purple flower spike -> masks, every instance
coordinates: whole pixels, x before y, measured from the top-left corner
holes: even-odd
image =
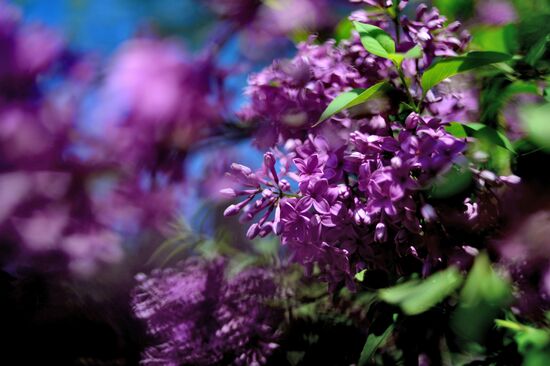
[[[225,275],[225,262],[219,259],[209,262],[190,260],[180,263],[177,267],[154,271],[149,275],[141,274],[136,277],[138,284],[133,294],[132,304],[135,315],[146,323],[148,331],[156,339],[156,344],[147,348],[142,356],[142,363],[149,365],[186,365],[205,366],[219,363],[223,360],[236,365],[262,365],[266,363],[269,356],[278,346],[276,342],[278,335],[277,328],[283,313],[278,309],[266,303],[275,298],[277,291],[273,272],[259,268],[249,268],[229,279]]]

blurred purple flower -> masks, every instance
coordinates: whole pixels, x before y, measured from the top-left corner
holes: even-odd
[[[137,276],[138,284],[134,292],[132,304],[136,316],[146,322],[148,330],[159,343],[146,349],[143,355],[142,365],[210,365],[222,362],[237,365],[263,365],[276,347],[277,329],[281,315],[279,310],[269,305],[267,301],[274,299],[277,291],[274,275],[270,270],[258,268],[246,269],[230,279],[225,276],[226,263],[219,259],[208,262],[195,259],[191,259],[179,264],[177,268],[158,269],[149,275],[141,274]]]
[[[121,238],[100,222],[94,207],[90,186],[103,167],[87,163],[77,153],[77,143],[84,140],[76,122],[81,83],[87,81],[82,72],[75,69],[85,65],[79,58],[67,50],[62,39],[52,31],[36,24],[22,25],[19,11],[4,2],[0,2],[0,51],[2,55],[0,67],[0,189],[3,197],[0,201],[0,234],[3,250],[10,254],[2,258],[2,266],[13,270],[20,266],[32,265],[44,271],[63,271],[67,269],[81,275],[92,275],[101,264],[118,262],[122,257]],[[51,78],[56,80],[55,86],[47,88],[42,85]],[[42,258],[56,258],[56,263],[45,262]]]
[[[118,52],[109,70],[104,91],[105,100],[103,106],[107,111],[107,126],[104,157],[113,160],[125,168],[138,172],[143,170],[166,173],[170,179],[177,180],[183,178],[183,161],[192,145],[211,134],[214,129],[222,122],[223,98],[219,89],[223,81],[223,72],[215,67],[212,57],[207,54],[200,57],[190,57],[176,42],[154,39],[136,39],[126,43]]]
[[[502,25],[515,22],[517,21],[518,17],[517,13],[513,5],[509,1],[505,0],[487,0],[483,1],[477,1],[477,11],[479,19],[482,23],[493,25]]]

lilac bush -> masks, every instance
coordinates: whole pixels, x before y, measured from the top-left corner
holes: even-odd
[[[456,33],[460,26],[457,22],[445,26],[445,19],[435,10],[419,5],[414,21],[398,15],[393,19],[398,23],[396,28],[390,15],[358,11],[350,19],[380,26],[398,37],[395,49],[406,51],[415,46],[423,51],[416,59],[406,59],[399,64],[370,53],[363,46],[358,32],[338,45],[332,40],[316,46],[312,41],[299,45],[295,59],[277,61],[265,70],[251,77],[247,91],[252,102],[241,114],[257,128],[255,141],[260,148],[273,147],[264,156],[264,165],[258,173],[238,164],[232,166],[230,175],[244,186],[242,190],[226,190],[229,196],[242,196],[244,200],[228,208],[224,214],[233,215],[243,211],[242,221],[250,221],[258,217],[247,232],[249,237],[264,236],[271,232],[279,236],[282,244],[290,248],[296,260],[306,266],[311,274],[315,265],[319,265],[325,279],[333,288],[343,282],[353,289],[353,276],[364,269],[387,269],[397,265],[396,257],[412,255],[422,260],[425,249],[422,237],[426,224],[437,219],[437,212],[428,200],[427,190],[437,177],[465,160],[466,141],[454,136],[446,130],[447,122],[459,120],[477,107],[469,91],[458,93],[443,87],[422,91],[419,81],[422,74],[433,62],[435,57],[454,56],[464,51],[470,36],[466,32]],[[319,125],[319,118],[328,104],[340,94],[354,88],[368,88],[388,78],[393,92],[336,115]],[[392,8],[392,3],[367,2],[382,9]],[[290,184],[288,179],[296,181],[297,185]]]
[[[197,1],[185,19],[204,16],[193,29],[177,23],[178,13],[166,14],[175,24],[142,24],[107,56],[79,52],[53,29],[24,21],[18,8],[0,0],[0,301],[2,329],[9,336],[4,359],[20,364],[269,365],[517,365],[550,365],[550,261],[546,228],[549,220],[547,159],[549,143],[550,8],[533,0],[518,1],[262,0]]]

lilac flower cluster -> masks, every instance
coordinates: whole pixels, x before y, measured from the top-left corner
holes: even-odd
[[[314,38],[298,45],[297,55],[292,60],[277,60],[269,67],[250,77],[246,93],[250,98],[250,103],[241,111],[240,116],[244,121],[257,128],[255,144],[262,148],[284,143],[291,138],[305,139],[308,133],[330,101],[340,94],[354,88],[366,88],[386,78],[396,86],[400,86],[398,74],[390,61],[371,54],[364,49],[356,32],[349,40],[344,40],[338,45],[331,40],[319,45],[314,44]],[[445,26],[446,19],[438,14],[437,9],[428,10],[425,5],[420,5],[415,20],[410,20],[403,16],[399,33],[403,34],[401,43],[397,45],[398,50],[409,50],[415,43],[423,47],[423,60],[404,60],[404,72],[414,80],[417,73],[431,65],[435,57],[452,56],[464,51],[470,39],[468,32],[456,33],[461,25],[457,22]],[[428,93],[426,103],[442,120],[449,121],[472,114],[477,105],[474,101],[476,94],[469,91],[471,87],[465,86],[456,90],[438,88]],[[389,18],[361,10],[350,15],[351,20],[374,24],[391,33],[397,32]],[[343,129],[349,129],[351,122],[349,118],[334,117],[328,123],[319,128],[324,130],[323,134],[341,135]],[[375,114],[387,112],[392,106],[389,100],[381,100],[378,105],[368,105]],[[421,94],[417,84],[411,86],[412,95]]]
[[[192,144],[209,135],[222,122],[223,98],[220,88],[223,82],[224,73],[216,68],[210,53],[194,58],[188,55],[176,42],[164,40],[143,38],[130,41],[123,45],[114,59],[109,70],[103,92],[105,97],[103,108],[107,110],[107,118],[105,149],[105,157],[136,174],[143,171],[167,175],[170,180],[180,180],[183,176],[183,162]]]
[[[443,85],[427,93],[420,103],[418,111],[403,112],[398,108],[407,98],[420,99],[421,92],[417,77],[438,57],[452,56],[462,52],[470,39],[467,32],[457,36],[458,22],[445,26],[446,21],[437,11],[420,4],[414,21],[387,11],[394,4],[390,1],[367,1],[369,5],[381,8],[382,12],[357,11],[351,16],[352,20],[377,25],[397,38],[397,50],[406,51],[416,44],[423,50],[423,59],[404,60],[402,70],[410,81],[408,86],[392,62],[369,53],[363,46],[357,33],[338,45],[332,40],[316,46],[310,41],[299,45],[297,57],[289,61],[278,61],[263,71],[251,77],[247,91],[251,101],[241,115],[258,128],[256,143],[259,147],[275,147],[265,154],[263,168],[258,172],[234,163],[229,175],[243,186],[242,190],[230,189],[223,191],[230,197],[244,197],[242,201],[227,208],[225,215],[234,215],[242,211],[242,221],[254,221],[248,231],[248,237],[265,236],[272,232],[281,237],[282,244],[290,248],[295,260],[302,263],[311,273],[317,265],[322,277],[332,288],[344,283],[353,289],[353,276],[364,268],[401,271],[398,258],[410,256],[422,259],[426,254],[422,238],[425,225],[437,221],[437,210],[428,201],[427,189],[435,178],[446,172],[453,164],[462,162],[467,141],[456,138],[445,130],[446,123],[459,117],[468,118],[469,112],[476,107],[475,94],[469,92],[468,87],[454,88]],[[388,80],[395,90],[392,96],[382,96],[332,117],[318,127],[314,126],[328,103],[341,93],[353,88],[367,88],[381,80]],[[398,8],[402,10],[407,2],[401,2]]]
[[[424,3],[418,6],[415,20],[410,20],[405,17],[402,22],[405,32],[405,36],[411,41],[422,46],[424,56],[422,60],[422,67],[426,69],[433,61],[434,57],[455,56],[460,52],[464,51],[471,38],[467,31],[463,31],[459,34],[455,33],[460,29],[461,24],[457,21],[446,25],[446,18],[441,16],[437,8],[429,8]]]
[[[491,25],[502,25],[515,22],[518,20],[518,15],[514,7],[510,2],[503,0],[489,0],[487,1],[479,2],[476,9],[478,14],[479,20],[483,23]]]
[[[218,259],[207,262],[194,259],[180,263],[178,267],[161,270],[157,269],[150,275],[141,274],[137,276],[139,283],[133,294],[133,308],[136,316],[146,322],[148,330],[158,341],[157,345],[147,348],[143,354],[142,365],[213,365],[218,364],[245,365],[262,365],[277,346],[278,327],[280,312],[267,302],[276,298],[277,289],[273,272],[267,269],[255,268],[246,269],[229,279],[224,274],[226,267],[225,261]]]
[[[18,10],[1,1],[0,6],[0,48],[2,55],[0,66],[0,194],[0,234],[4,255],[2,266],[14,266],[31,263],[40,267],[41,258],[52,255],[71,270],[81,274],[90,274],[99,264],[116,262],[121,258],[120,238],[107,227],[101,224],[94,207],[89,186],[99,170],[98,166],[88,164],[76,154],[74,140],[80,136],[76,128],[78,89],[79,61],[70,61],[70,54],[61,38],[55,32],[36,24],[23,24]],[[60,81],[54,86],[44,86],[50,76]],[[58,270],[49,262],[47,270]]]
[[[441,120],[431,117],[424,118],[412,112],[404,122],[390,120],[380,115],[363,122],[358,129],[350,133],[348,141],[332,147],[323,136],[312,136],[281,159],[282,164],[292,163],[287,174],[298,182],[297,190],[291,190],[289,183],[276,172],[274,154],[270,152],[265,154],[263,170],[255,174],[248,168],[233,164],[231,175],[245,187],[243,191],[227,190],[228,195],[247,197],[241,202],[227,208],[225,215],[231,215],[243,211],[243,220],[248,221],[259,215],[260,219],[250,226],[248,237],[264,236],[271,232],[280,236],[283,244],[291,248],[297,260],[311,270],[316,263],[323,269],[325,280],[334,285],[343,281],[353,287],[352,276],[363,268],[386,268],[392,259],[380,253],[389,243],[414,244],[416,235],[422,232],[421,222],[428,222],[435,219],[435,209],[424,201],[422,192],[434,178],[450,167],[460,156],[465,147],[465,142],[447,133]],[[409,251],[415,254],[418,249],[411,247]]]

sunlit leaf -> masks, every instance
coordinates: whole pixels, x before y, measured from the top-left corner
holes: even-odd
[[[384,289],[379,292],[379,297],[384,301],[399,306],[406,315],[416,315],[425,312],[443,300],[454,292],[462,283],[462,277],[459,271],[456,267],[450,267],[434,274],[423,280],[413,280],[390,288]]]
[[[357,22],[353,22],[353,24],[360,36],[361,41],[366,50],[372,54],[378,56],[385,58],[389,58],[389,55],[395,53],[396,49],[394,40],[390,35],[380,28],[373,25]]]
[[[335,38],[338,42],[342,40],[348,39],[351,37],[352,31],[354,27],[352,22],[350,20],[346,18],[339,22],[335,29],[334,36]]]
[[[374,85],[367,89],[356,89],[342,94],[338,96],[330,103],[321,116],[315,126],[343,110],[363,103],[379,93],[387,86],[387,82],[381,82]]]
[[[550,102],[541,106],[526,106],[520,110],[520,117],[523,125],[531,141],[545,150],[550,151],[550,125],[549,121],[550,111]]]
[[[458,122],[452,122],[447,126],[446,125],[445,130],[452,135],[458,138],[464,138],[468,137],[468,135],[465,129],[464,125]]]
[[[365,269],[357,273],[354,277],[357,281],[362,282],[364,281],[365,273],[368,271]]]
[[[460,73],[491,64],[508,61],[513,57],[507,54],[495,52],[472,52],[464,56],[441,59],[433,65],[423,74],[421,82],[424,94],[425,93],[439,83],[444,80]]]
[[[484,26],[473,30],[473,45],[484,51],[492,51],[513,54],[517,51],[519,47],[517,29],[515,24],[509,24],[502,26]]]
[[[416,45],[408,51],[404,53],[393,53],[388,55],[388,58],[394,62],[397,66],[401,66],[402,63],[404,59],[411,59],[418,58],[422,57],[422,50],[420,46]]]

